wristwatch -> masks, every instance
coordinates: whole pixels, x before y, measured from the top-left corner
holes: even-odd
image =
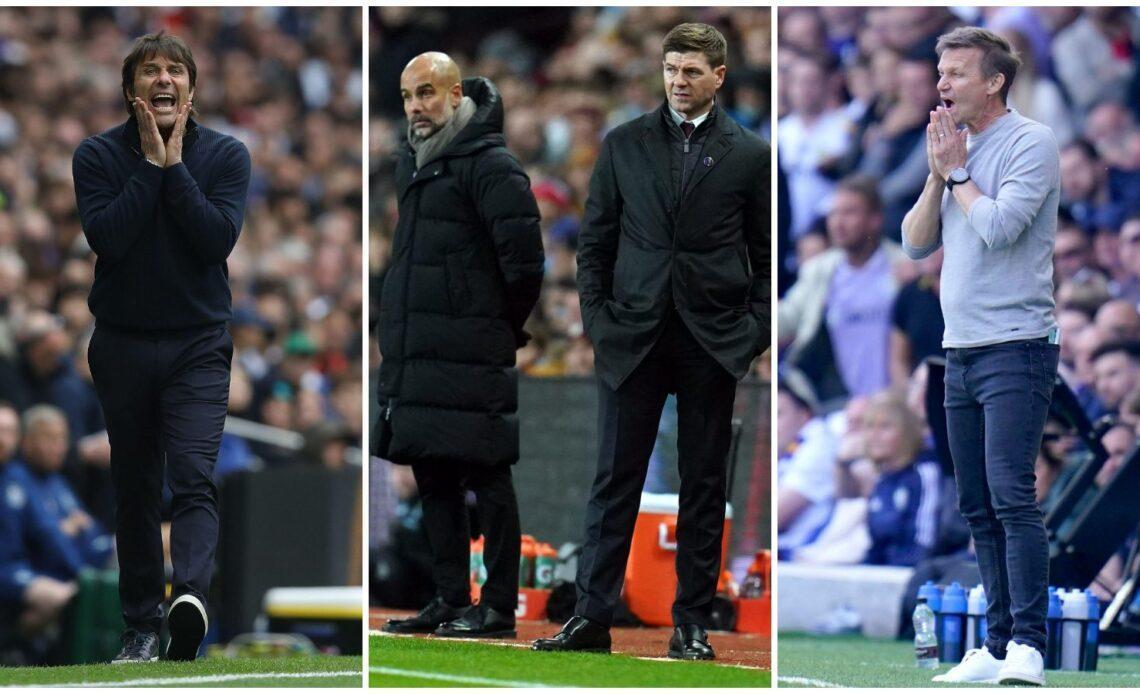
[[[964,183],[970,180],[970,173],[964,168],[959,167],[952,170],[949,174],[946,182],[947,184],[947,189],[952,192],[953,186]]]

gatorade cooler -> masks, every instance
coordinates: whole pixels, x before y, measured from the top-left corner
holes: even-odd
[[[516,618],[520,620],[544,620],[546,616],[546,607],[551,593],[550,589],[520,588],[516,610]]]
[[[671,606],[675,597],[677,583],[675,566],[676,556],[676,526],[678,511],[678,494],[652,494],[643,492],[625,573],[624,598],[631,612],[648,626],[672,626]],[[726,504],[725,526],[722,543],[720,572],[724,570],[732,515],[731,504]]]

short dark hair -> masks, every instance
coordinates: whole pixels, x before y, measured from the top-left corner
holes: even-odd
[[[196,64],[189,46],[180,38],[162,30],[156,33],[143,35],[135,39],[130,51],[124,59],[122,67],[122,88],[128,114],[134,113],[129,95],[133,89],[135,73],[139,65],[157,55],[186,66],[188,72],[190,89],[194,89],[196,81]]]
[[[1091,355],[1090,361],[1095,362],[1105,355],[1121,352],[1128,356],[1132,362],[1140,363],[1140,341],[1134,340],[1114,340],[1106,343],[1098,347]]]
[[[855,174],[842,179],[836,186],[836,192],[848,192],[860,196],[871,212],[878,213],[882,211],[882,199],[878,189],[878,182],[870,176]]]
[[[1062,151],[1076,149],[1080,151],[1090,160],[1094,162],[1098,161],[1100,157],[1094,145],[1088,140],[1078,136],[1063,147]]]
[[[1005,77],[1000,93],[1001,100],[1004,104],[1021,62],[1015,51],[1007,40],[994,32],[978,27],[960,27],[939,37],[934,51],[940,58],[945,49],[978,48],[982,53],[980,67],[984,77],[990,78],[999,73]]]
[[[703,54],[714,69],[726,64],[727,42],[723,34],[714,27],[703,23],[683,23],[670,30],[663,41],[662,55],[672,52],[699,52]]]

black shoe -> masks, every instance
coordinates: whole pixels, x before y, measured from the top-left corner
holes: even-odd
[[[120,664],[154,662],[158,660],[159,646],[159,638],[155,632],[146,632],[128,629],[122,635],[123,648],[111,661],[112,664]]]
[[[167,626],[170,638],[165,654],[165,659],[173,661],[194,661],[208,629],[208,620],[205,608],[201,600],[192,594],[183,594],[173,601],[167,615]]]
[[[482,603],[470,607],[458,618],[440,625],[434,632],[435,636],[457,638],[515,638],[517,634],[515,627],[515,619],[513,614],[498,611]]]
[[[578,651],[587,652],[610,653],[612,645],[609,628],[581,616],[573,616],[554,637],[537,639],[533,642],[532,649],[539,651]]]
[[[442,597],[435,597],[414,617],[403,619],[390,619],[380,630],[384,632],[399,634],[431,633],[444,623],[457,618],[462,615],[466,607],[454,607],[446,603]]]
[[[669,643],[668,657],[676,659],[691,660],[715,660],[715,654],[708,640],[707,632],[703,627],[693,624],[686,624],[675,627],[674,631]]]

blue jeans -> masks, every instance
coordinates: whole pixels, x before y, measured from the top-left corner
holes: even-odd
[[[1008,342],[982,347],[947,350],[945,405],[949,439],[957,483],[960,509],[970,528],[987,599],[988,634],[985,645],[996,658],[1004,658],[1006,647],[1011,639],[1045,652],[1048,599],[1048,543],[1041,512],[1035,498],[1035,460],[1040,446],[1058,365],[1059,347],[1043,339]]]

